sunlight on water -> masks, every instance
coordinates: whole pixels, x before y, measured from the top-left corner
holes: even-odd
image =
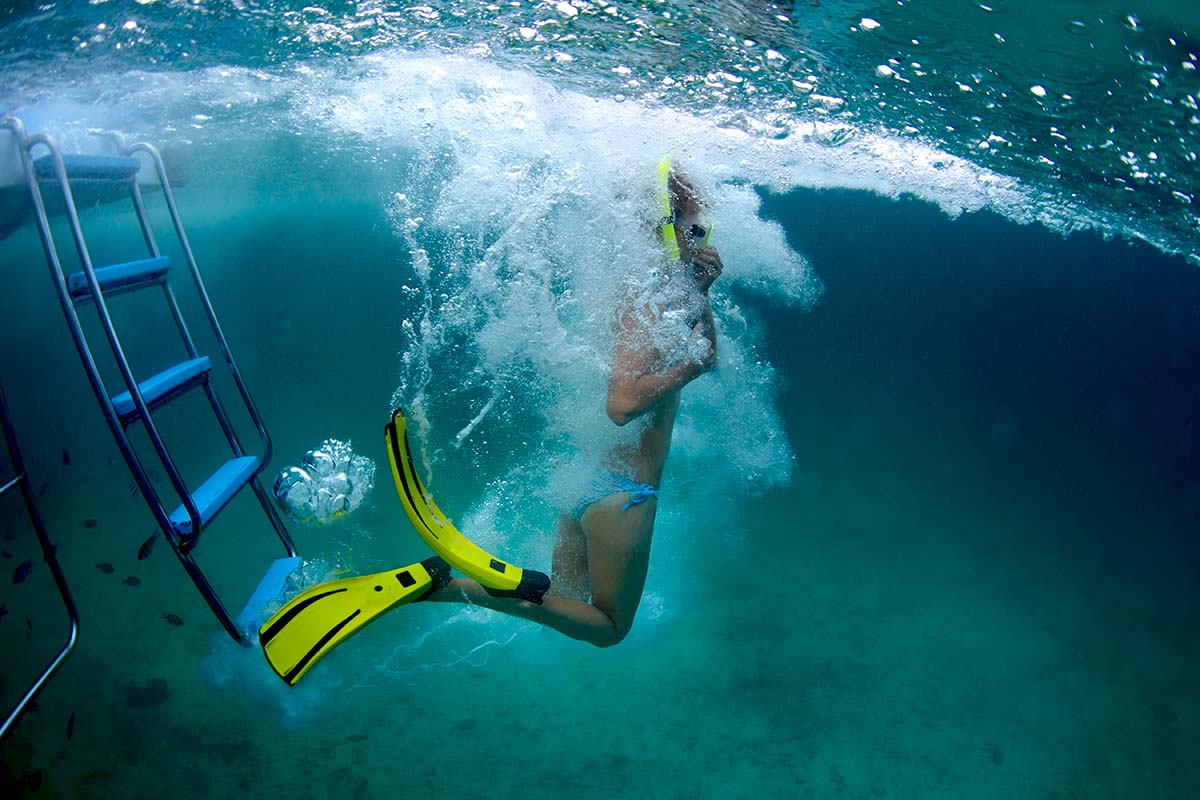
[[[1040,210],[1016,218],[1052,220],[1058,228],[1090,227],[1148,240],[1167,250],[1191,252],[1199,221],[1193,201],[1200,125],[1195,14],[1170,2],[1141,2],[1135,7],[1074,1],[1030,12],[1010,3],[876,3],[847,0],[819,3],[723,2],[694,7],[679,3],[533,0],[497,3],[453,2],[401,5],[367,1],[324,7],[298,2],[270,3],[242,0],[229,4],[184,2],[102,3],[61,9],[53,4],[0,18],[0,65],[8,79],[0,103],[57,127],[78,123],[194,135],[229,136],[228,124],[275,127],[300,95],[320,96],[326,72],[357,73],[360,56],[393,51],[433,58],[468,55],[501,68],[543,77],[556,87],[649,109],[670,109],[763,138],[804,136],[813,124],[830,123],[829,145],[869,146],[876,137],[894,142],[898,157],[928,149],[965,158],[1020,181]],[[218,69],[225,80],[190,85],[196,70]],[[50,46],[32,46],[26,33],[35,27]]]

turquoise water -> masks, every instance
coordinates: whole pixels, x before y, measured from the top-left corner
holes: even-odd
[[[177,196],[223,326],[275,438],[274,472],[329,435],[386,465],[380,432],[394,401],[424,409],[419,439],[439,504],[474,538],[515,560],[546,569],[558,490],[552,466],[595,438],[604,306],[613,282],[649,268],[655,256],[641,229],[649,177],[662,151],[677,153],[710,199],[727,271],[715,290],[722,369],[687,388],[666,477],[646,597],[632,635],[616,649],[597,650],[475,608],[402,607],[338,649],[292,691],[226,638],[166,549],[135,559],[153,522],[135,497],[72,351],[32,228],[0,241],[4,344],[0,366],[52,534],[82,611],[82,644],[4,746],[0,785],[46,796],[442,796],[523,792],[578,797],[1194,797],[1200,789],[1197,623],[1200,576],[1200,276],[1195,265],[1196,19],[1186,4],[865,3],[724,3],[696,11],[674,3],[340,4],[115,2],[21,5],[0,15],[0,105],[78,149],[96,146],[89,130],[112,127],[187,150],[192,177]],[[385,478],[364,509],[329,528],[290,526],[302,553],[323,570],[377,571],[425,557]],[[3,583],[3,698],[8,701],[64,633],[44,566],[24,584]],[[207,534],[199,556],[230,596],[246,595],[274,550],[253,501],[240,497]],[[159,413],[195,477],[216,466],[194,397]],[[115,206],[86,214],[89,241],[105,263],[131,256],[131,221]],[[119,309],[136,364],[155,367],[153,305],[128,296]],[[11,568],[35,551],[30,533],[7,503],[0,511]],[[454,447],[455,439],[493,398],[492,410]]]

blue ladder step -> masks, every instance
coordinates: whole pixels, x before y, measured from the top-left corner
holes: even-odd
[[[245,456],[229,460],[199,487],[191,496],[199,514],[202,528],[208,524],[212,519],[255,474],[260,460],[253,456]],[[181,537],[192,538],[199,533],[192,530],[192,523],[185,506],[181,504],[170,516],[170,521],[174,529]]]
[[[211,369],[211,363],[207,355],[177,364],[139,383],[139,389],[148,407],[152,409],[164,403],[205,380]],[[137,417],[137,409],[130,392],[126,391],[112,398],[113,406],[122,422],[127,424],[132,419]]]
[[[169,259],[163,256],[98,268],[95,272],[102,291],[107,292],[132,289],[160,281],[169,270]],[[85,272],[77,272],[68,277],[68,287],[71,297],[76,300],[89,298],[91,295]]]
[[[71,154],[62,156],[69,181],[92,181],[126,183],[132,180],[141,167],[140,161],[134,157],[86,155]],[[34,160],[35,175],[43,182],[56,179],[52,155],[46,155]]]
[[[266,610],[269,604],[281,596],[292,573],[302,566],[302,559],[298,556],[279,558],[268,568],[255,591],[236,620],[237,627],[248,637],[253,636],[267,618]]]

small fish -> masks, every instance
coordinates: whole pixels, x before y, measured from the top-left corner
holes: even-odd
[[[162,480],[162,476],[160,472],[153,468],[150,468],[147,473],[151,480],[156,483],[160,483]]]
[[[11,559],[13,556],[11,552],[4,550],[5,551],[0,551],[0,555],[7,559]]]
[[[27,559],[17,566],[13,573],[12,578],[14,584],[18,584],[24,581],[30,574],[33,567],[33,563],[32,559]]]
[[[65,466],[71,466],[71,458],[69,452],[64,448],[61,455],[63,464]]]
[[[66,730],[66,736],[68,740],[72,739],[75,731],[76,712],[73,711],[68,720]]]
[[[155,546],[160,531],[156,528],[140,547],[137,554],[138,560],[144,560],[149,557]]]
[[[128,496],[132,498],[138,495],[138,488],[136,484],[133,480],[129,480],[128,485]]]
[[[98,525],[97,519],[91,518],[86,518],[82,523],[83,527],[90,530],[95,529]]]
[[[32,619],[28,616],[26,617],[27,631],[27,640],[31,639],[32,635],[33,627]]]
[[[164,613],[161,617],[173,626],[178,627],[183,625],[184,623],[183,619],[178,615],[171,613]]]
[[[0,604],[0,620],[8,613],[5,605]]]
[[[108,456],[107,459],[107,466],[112,468],[113,464],[113,460],[112,456]]]
[[[12,541],[15,539],[15,535],[9,531],[6,531],[3,535],[3,539],[6,541]]]
[[[39,497],[44,496],[48,489],[48,482],[43,482],[39,488],[39,492],[38,493]]]
[[[105,562],[100,562],[96,564],[98,570],[105,574],[113,574],[115,571],[115,567],[111,563]]]
[[[141,580],[135,576],[126,576],[122,581],[123,584],[129,586],[137,586],[141,584]]]

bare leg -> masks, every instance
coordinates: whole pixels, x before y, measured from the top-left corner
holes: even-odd
[[[622,512],[629,495],[622,493],[605,498],[589,507],[580,524],[587,548],[586,563],[592,591],[592,602],[547,593],[541,606],[517,599],[492,597],[475,581],[463,578],[455,579],[447,586],[429,597],[431,601],[471,603],[542,624],[566,635],[602,647],[612,646],[620,642],[631,628],[641,597],[647,571],[657,499],[651,498]]]
[[[580,521],[564,514],[560,516],[555,547],[552,559],[552,580],[549,592],[560,597],[577,600],[587,601],[591,593],[588,572],[587,543]]]

